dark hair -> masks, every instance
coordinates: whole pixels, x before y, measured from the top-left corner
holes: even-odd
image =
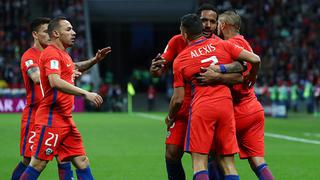
[[[34,31],[38,31],[40,26],[44,24],[49,24],[50,20],[50,18],[42,17],[38,17],[34,19],[33,19],[31,23],[31,30]]]
[[[48,26],[48,33],[50,37],[52,36],[52,32],[57,29],[60,25],[59,22],[62,20],[66,20],[66,17],[60,16],[58,17],[57,17],[51,20]]]
[[[199,7],[197,11],[197,15],[199,15],[200,16],[202,11],[205,10],[211,10],[215,12],[216,12],[217,16],[218,15],[218,11],[213,5],[208,3],[205,3],[203,4]]]
[[[199,16],[195,14],[186,14],[188,15],[184,15],[181,19],[181,26],[185,29],[188,36],[188,38],[190,38],[201,34],[202,32],[203,26]]]

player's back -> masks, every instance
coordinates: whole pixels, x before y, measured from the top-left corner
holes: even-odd
[[[74,96],[72,95],[61,92],[56,89],[51,87],[49,80],[48,75],[53,74],[59,74],[61,79],[73,85],[73,73],[74,65],[70,57],[67,52],[59,49],[53,45],[49,45],[42,53],[39,61],[41,86],[44,96],[44,97],[38,109],[36,122],[37,124],[57,126],[63,126],[70,125],[71,117],[72,109],[74,102]],[[53,118],[56,121],[52,121]],[[40,121],[37,120],[40,119]]]
[[[188,44],[181,34],[180,34],[173,36],[169,41],[162,55],[162,57],[166,60],[170,62],[173,62],[174,60],[178,55],[181,52],[188,46]],[[221,38],[214,34],[212,34],[211,38],[217,41],[222,40]]]
[[[237,59],[242,49],[226,41],[219,40],[213,39],[201,38],[189,43],[188,47],[185,48],[178,56],[174,63],[174,73],[175,79],[180,79],[182,78],[187,81],[192,82],[193,88],[193,105],[204,102],[212,101],[216,101],[222,98],[231,98],[231,94],[229,88],[224,85],[198,86],[194,80],[195,76],[200,73],[200,67],[207,67],[212,64],[225,64],[232,63],[234,59]],[[177,77],[181,75],[183,77]]]

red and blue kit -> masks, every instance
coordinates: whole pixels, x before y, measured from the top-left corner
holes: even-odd
[[[214,150],[219,154],[233,154],[238,152],[238,146],[236,140],[235,124],[234,117],[231,93],[229,88],[225,85],[197,86],[194,77],[200,73],[200,67],[207,67],[212,64],[225,64],[230,63],[237,59],[243,49],[228,42],[215,39],[200,38],[190,43],[178,56],[175,60],[173,65],[174,79],[174,87],[176,88],[185,86],[186,82],[191,82],[192,86],[192,99],[185,143],[185,151],[208,154],[210,150]]]
[[[169,128],[165,144],[171,144],[176,145],[182,148],[183,148],[185,139],[185,133],[186,135],[188,117],[190,104],[191,102],[191,85],[186,83],[185,88],[185,95],[183,104],[180,110],[177,114],[175,118],[175,122],[173,126]],[[187,42],[183,39],[182,35],[176,35],[170,39],[162,55],[162,58],[165,59],[167,64],[171,64],[175,61],[174,60],[183,49],[187,46]]]
[[[74,85],[74,78],[73,76],[74,64],[71,58],[66,51],[64,51],[53,45],[49,45],[42,53],[39,61],[41,86],[44,96],[36,114],[35,126],[36,134],[34,147],[32,152],[35,157],[44,160],[52,160],[53,156],[59,154],[60,160],[65,160],[71,156],[80,155],[84,155],[85,153],[80,133],[78,131],[72,118],[72,111],[74,103],[74,96],[61,92],[56,89],[51,87],[48,77],[51,74],[55,74],[59,75],[61,79],[73,85]]]
[[[238,84],[233,86],[232,91],[233,100],[235,117],[236,123],[237,139],[239,144],[240,152],[240,158],[246,158],[255,156],[264,157],[264,111],[262,106],[257,99],[255,95],[253,87],[249,87],[245,84]],[[238,35],[228,40],[228,41],[241,47],[251,52],[252,52],[252,48],[242,35]],[[250,63],[248,63],[246,72],[243,73],[243,75],[247,74],[251,69],[252,67]]]
[[[173,144],[182,147],[184,146],[185,137],[188,123],[188,118],[190,109],[191,97],[191,84],[189,83],[185,83],[185,94],[184,101],[180,110],[175,118],[175,122],[173,126],[168,130],[168,132],[166,140],[166,144]],[[172,64],[179,53],[183,51],[187,46],[188,45],[186,41],[181,34],[180,35],[176,35],[170,39],[162,55],[162,58],[165,59],[167,64]],[[218,40],[222,40],[219,37],[213,34],[212,39]]]
[[[26,105],[22,113],[21,127],[20,138],[20,154],[25,157],[31,157],[32,147],[33,143],[33,139],[35,135],[34,129],[34,125],[35,115],[42,97],[43,97],[41,93],[40,86],[34,83],[27,73],[30,68],[34,68],[39,66],[38,62],[41,52],[38,48],[32,47],[27,50],[23,55],[20,64],[21,71],[24,82],[27,97],[26,100]]]

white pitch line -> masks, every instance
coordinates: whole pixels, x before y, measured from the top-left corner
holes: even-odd
[[[315,140],[311,140],[307,139],[294,137],[285,135],[278,134],[265,132],[265,136],[274,138],[281,139],[289,141],[305,143],[312,144],[320,144],[320,141]],[[161,121],[165,119],[165,117],[158,116],[145,113],[134,113],[134,114],[144,118],[155,120],[159,120]]]
[[[145,113],[134,113],[134,115],[137,115],[144,118],[155,120],[160,120],[161,121],[165,119],[165,116],[163,117],[149,114]]]
[[[315,140],[311,140],[307,139],[294,137],[283,135],[271,133],[265,132],[265,136],[281,139],[287,140],[290,141],[300,142],[304,143],[313,144],[320,144],[320,141]]]

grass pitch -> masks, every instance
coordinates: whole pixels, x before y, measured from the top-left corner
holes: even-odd
[[[142,180],[140,179],[161,180],[166,179],[166,173],[164,159],[164,142],[166,134],[166,129],[163,121],[158,121],[165,118],[165,113],[139,114],[92,113],[80,113],[74,115],[75,121],[82,135],[87,153],[90,159],[92,171],[96,179],[101,180]],[[265,137],[266,155],[266,160],[276,179],[281,180],[306,179],[311,180],[315,180],[319,179],[320,165],[320,119],[307,114],[290,114],[288,119],[277,119],[267,118],[265,131],[270,134],[281,135],[277,138],[268,136]],[[20,114],[0,114],[0,167],[1,179],[9,179],[14,168],[21,158],[19,155],[19,138]],[[242,180],[252,180],[257,179],[246,161],[237,159],[236,165],[239,173]],[[39,180],[54,180],[58,179],[58,175],[55,161],[51,161],[40,176]],[[185,154],[183,161],[188,180],[192,180],[192,173],[190,156]],[[314,140],[311,142],[301,142],[305,140]],[[298,140],[291,137],[301,138]]]

